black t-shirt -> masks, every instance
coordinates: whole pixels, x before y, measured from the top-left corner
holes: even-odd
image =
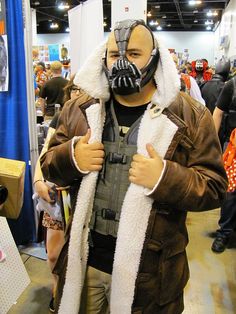
[[[91,229],[90,235],[91,233],[91,238],[92,246],[90,246],[89,252],[88,265],[89,265],[101,271],[111,274],[113,265],[114,255],[116,244],[116,238],[110,235],[105,236],[96,232]],[[120,128],[120,136],[124,136],[133,123],[141,117],[146,109],[148,104],[141,105],[137,106],[129,107],[123,105],[114,100],[114,109],[116,116],[117,121]]]
[[[61,77],[53,77],[53,78],[46,82],[43,86],[40,92],[40,97],[46,99],[46,101],[47,105],[56,104],[64,105],[63,104],[63,98],[64,94],[63,89],[67,84],[68,82],[65,78]]]
[[[201,91],[203,99],[205,100],[206,106],[211,112],[212,114],[213,112],[218,98],[225,84],[222,77],[220,75],[217,75],[213,76],[212,80],[207,81],[204,85]]]
[[[228,112],[231,104],[234,92],[234,86],[233,79],[230,79],[225,85],[216,103],[216,107],[217,107],[223,111],[226,112]]]

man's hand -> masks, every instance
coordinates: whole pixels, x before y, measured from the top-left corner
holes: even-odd
[[[49,194],[50,188],[45,182],[38,180],[40,181],[36,181],[35,186],[34,184],[35,190],[39,196],[40,197],[42,198],[49,203],[53,202],[52,201]]]
[[[75,158],[79,168],[83,171],[100,171],[102,168],[105,153],[104,152],[104,147],[102,143],[97,142],[89,144],[88,143],[89,140],[91,135],[91,131],[89,128],[85,136],[82,136],[75,146]]]
[[[131,164],[131,168],[129,170],[129,178],[130,182],[137,184],[150,189],[153,189],[159,178],[163,169],[163,162],[162,160],[151,144],[147,144],[146,146],[148,154],[149,154],[150,158],[147,158],[139,154],[137,154],[133,156],[133,160]]]

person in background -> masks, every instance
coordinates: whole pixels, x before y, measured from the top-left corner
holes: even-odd
[[[36,81],[37,86],[41,91],[42,86],[47,82],[49,78],[46,72],[45,64],[42,62],[38,62],[35,67],[34,69]]]
[[[44,120],[51,120],[54,115],[55,111],[55,104],[60,104],[61,107],[63,104],[63,89],[69,81],[67,80],[61,76],[62,70],[62,66],[61,62],[57,61],[53,61],[51,65],[52,78],[44,84],[40,92],[38,102],[41,106],[44,117]]]
[[[76,191],[71,198],[74,208],[72,223],[68,229],[66,241],[57,263],[59,275],[58,289],[56,304],[60,314],[71,313],[113,313],[180,314],[183,310],[183,290],[189,278],[188,264],[185,249],[188,239],[185,221],[188,210],[201,211],[218,207],[224,197],[227,186],[226,176],[221,157],[221,150],[210,112],[198,102],[184,93],[179,93],[180,81],[176,68],[168,50],[155,38],[149,27],[141,20],[127,20],[117,22],[106,43],[97,48],[77,74],[74,83],[81,87],[90,97],[87,101],[78,98],[74,103],[63,108],[56,131],[50,142],[49,149],[41,158],[42,171],[46,179],[62,186],[70,185]]]
[[[215,108],[217,100],[228,78],[230,70],[230,60],[223,58],[216,63],[215,73],[211,80],[207,81],[204,85],[202,89],[202,96],[204,99],[206,103],[207,108],[211,111],[212,115]]]
[[[182,73],[179,71],[179,74],[181,82],[181,91],[183,91],[185,92],[192,97],[197,100],[204,105],[205,105],[205,102],[203,98],[202,97],[200,89],[196,81],[193,77],[186,73]],[[178,61],[178,58],[176,54],[172,54],[172,57],[176,65],[177,70],[179,70]]]
[[[225,113],[227,115],[225,119],[224,142],[224,148],[228,145],[232,131],[236,128],[236,76],[227,82],[224,86],[220,95],[217,101],[216,106],[213,113],[213,118],[215,126],[217,132],[219,132],[222,121]],[[212,244],[211,250],[216,253],[220,253],[224,252],[228,244],[231,235],[233,231],[235,226],[236,208],[236,191],[231,189],[227,194],[226,199],[221,207],[220,218],[218,223],[220,228],[217,230],[217,234],[215,239]],[[231,169],[231,173],[235,176],[235,170]],[[236,143],[232,144],[232,151]]]
[[[52,272],[60,252],[63,246],[64,242],[64,227],[62,222],[54,219],[50,217],[48,213],[44,212],[43,217],[42,225],[47,228],[46,245],[49,266]],[[36,166],[34,177],[34,189],[38,196],[50,203],[54,201],[50,198],[51,186],[44,180],[41,169],[39,159],[40,161],[40,156],[46,152],[50,140],[55,131],[57,123],[59,118],[60,112],[57,112],[54,116],[49,126],[48,132],[43,149],[38,159]],[[83,92],[73,83],[74,75],[73,76],[64,88],[64,95],[63,102],[65,103],[70,100],[73,101],[80,96]],[[50,311],[54,313],[54,297],[56,289],[57,283],[57,276],[53,273],[53,282],[52,297],[49,306]]]
[[[208,65],[208,63],[206,59],[199,59],[195,61],[192,61],[192,70],[189,75],[193,77],[196,81],[200,89],[202,88],[205,82],[210,80],[212,78],[212,74],[209,70]]]

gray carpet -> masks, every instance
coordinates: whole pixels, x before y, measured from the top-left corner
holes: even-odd
[[[18,249],[20,253],[27,254],[27,255],[35,257],[43,260],[47,260],[47,256],[44,244],[43,242],[39,243],[32,243],[31,245],[25,246],[22,245],[18,246]]]

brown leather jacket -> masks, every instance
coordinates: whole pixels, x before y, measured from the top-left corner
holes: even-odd
[[[227,186],[227,181],[221,158],[221,150],[210,113],[207,109],[187,95],[180,93],[172,104],[162,112],[179,127],[165,156],[166,164],[165,171],[159,184],[151,196],[154,200],[142,253],[139,270],[136,282],[136,287],[132,313],[163,314],[177,314],[183,311],[182,293],[189,277],[188,265],[185,250],[188,241],[188,237],[185,223],[187,211],[203,211],[219,207],[224,197]],[[48,151],[41,159],[42,169],[45,177],[61,186],[67,186],[78,187],[83,175],[77,170],[72,157],[72,137],[86,134],[88,126],[85,113],[85,109],[94,103],[94,99],[86,99],[69,102],[63,109],[56,132],[49,145]],[[60,299],[65,274],[67,246],[66,244],[58,261],[57,270],[60,275],[58,296]]]

